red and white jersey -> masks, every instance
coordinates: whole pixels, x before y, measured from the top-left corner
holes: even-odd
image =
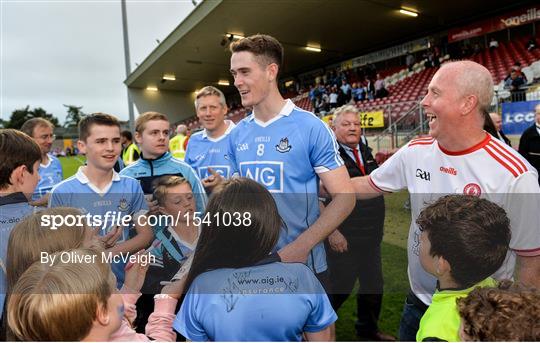
[[[480,196],[496,203],[505,209],[510,219],[512,232],[509,252],[502,266],[493,276],[498,279],[512,278],[516,260],[516,254],[524,256],[540,256],[540,188],[538,182],[538,172],[518,152],[486,133],[486,138],[478,144],[464,151],[456,152],[448,151],[441,147],[435,139],[430,137],[412,140],[372,173],[369,180],[371,185],[378,190],[389,192],[407,189],[411,196],[412,221],[408,239],[408,271],[411,289],[424,303],[430,304],[436,285],[436,279],[422,268],[419,257],[419,241],[420,231],[416,223],[416,219],[423,208],[440,197],[449,194],[461,193]]]

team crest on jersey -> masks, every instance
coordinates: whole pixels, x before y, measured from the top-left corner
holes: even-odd
[[[119,202],[119,204],[118,209],[123,212],[127,211],[129,209],[129,205],[128,201],[124,198],[122,198]]]
[[[280,144],[276,145],[276,150],[281,153],[285,153],[290,151],[292,147],[289,143],[288,138],[282,138],[279,143]]]
[[[469,183],[464,187],[463,192],[465,195],[480,196],[482,192],[481,193],[481,189],[479,185],[475,183]]]

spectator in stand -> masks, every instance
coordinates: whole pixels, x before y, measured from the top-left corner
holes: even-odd
[[[480,53],[481,51],[481,47],[479,43],[475,43],[473,47],[473,53],[476,54]]]
[[[355,102],[365,100],[365,90],[362,84],[360,83],[354,83],[352,87],[352,92],[353,98]]]
[[[511,93],[511,102],[524,101],[525,99],[525,91],[520,88],[526,83],[523,77],[520,76],[516,70],[512,70],[509,76],[505,80],[505,88],[509,89]]]
[[[338,102],[338,107],[342,106],[347,103],[347,97],[346,95],[340,87],[338,90],[338,99],[337,104]]]
[[[345,98],[345,102],[349,102],[350,101],[352,97],[351,86],[348,82],[347,79],[342,79],[342,83],[340,88]]]
[[[336,86],[332,86],[331,91],[329,95],[329,98],[330,108],[334,108],[338,107],[338,94]]]
[[[531,37],[528,42],[527,41],[526,47],[528,51],[531,51],[537,48],[537,44],[536,39],[534,36],[531,36]]]
[[[499,44],[497,40],[493,37],[490,39],[489,46],[490,50],[491,50],[495,49],[499,47]]]
[[[373,100],[375,95],[375,88],[374,84],[372,80],[368,78],[367,81],[366,90],[368,99]]]
[[[409,52],[406,57],[406,64],[409,71],[411,71],[413,70],[413,66],[415,62],[415,58],[411,51]]]
[[[310,86],[309,97],[311,103],[313,108],[316,108],[317,93],[318,89],[314,86]]]
[[[526,83],[527,83],[527,79],[525,74],[522,72],[521,67],[521,63],[517,61],[512,65],[511,71],[516,71],[517,75],[522,78],[525,82]]]
[[[377,75],[377,79],[374,84],[375,94],[375,98],[383,98],[387,96],[388,95],[388,91],[386,90],[384,81],[382,77],[378,72]]]

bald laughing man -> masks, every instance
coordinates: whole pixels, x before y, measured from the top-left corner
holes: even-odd
[[[506,210],[511,221],[512,231],[511,247],[502,266],[493,276],[498,279],[511,278],[516,264],[519,264],[518,281],[540,288],[540,210],[538,172],[518,153],[502,142],[483,131],[484,118],[493,97],[493,82],[489,70],[473,61],[460,61],[445,64],[435,74],[429,85],[427,94],[421,103],[429,120],[429,133],[431,137],[415,139],[402,148],[369,176],[353,178],[353,182],[358,199],[366,199],[385,193],[407,189],[411,195],[412,220],[408,240],[408,272],[411,290],[405,304],[400,326],[400,339],[414,341],[420,318],[429,304],[436,287],[436,279],[422,269],[419,258],[419,241],[420,231],[415,221],[421,210],[444,194],[461,193],[484,197],[502,206]]]

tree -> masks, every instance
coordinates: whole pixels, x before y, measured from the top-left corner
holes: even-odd
[[[67,108],[67,113],[66,120],[64,124],[64,128],[76,127],[81,119],[86,115],[86,114],[81,111],[82,107],[83,106],[78,107],[74,105],[64,105],[66,104],[62,105]]]
[[[28,120],[33,118],[40,117],[49,120],[53,125],[58,126],[58,119],[51,114],[46,112],[47,111],[40,107],[32,109],[31,111],[28,104],[25,108],[21,109],[17,109],[13,111],[9,120],[3,122],[5,128],[20,129],[24,123]]]

